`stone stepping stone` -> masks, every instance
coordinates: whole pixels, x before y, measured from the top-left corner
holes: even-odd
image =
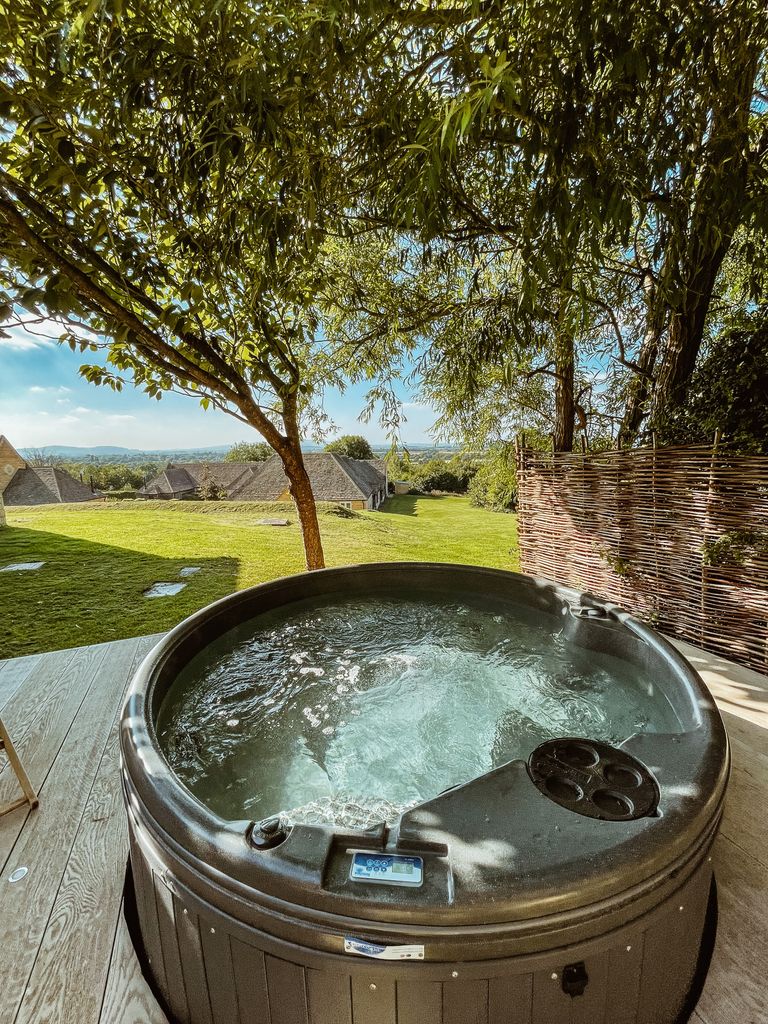
[[[26,562],[10,564],[0,569],[0,572],[34,571],[40,568],[45,564],[44,561],[38,561],[36,562]]]
[[[173,596],[179,593],[188,584],[175,582],[156,582],[144,591],[143,595],[148,598],[156,598],[168,596]]]
[[[289,519],[269,518],[265,518],[258,520],[258,525],[279,526],[289,526]]]
[[[189,566],[181,569],[179,573],[180,577],[188,577],[193,575],[197,573],[202,569],[198,566]]]

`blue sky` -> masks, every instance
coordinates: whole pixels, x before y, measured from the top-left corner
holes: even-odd
[[[203,409],[191,397],[168,395],[158,402],[129,386],[120,393],[94,386],[79,378],[78,367],[89,358],[20,328],[5,328],[12,336],[0,339],[0,434],[5,434],[14,445],[22,447],[116,445],[138,449],[197,448],[259,438],[244,425],[221,412]],[[365,386],[355,386],[340,394],[334,391],[327,393],[325,407],[338,429],[334,434],[361,433],[374,443],[389,440],[375,418],[364,424],[357,419],[364,405]],[[429,442],[428,432],[437,415],[431,408],[417,403],[413,392],[404,385],[400,392],[406,420],[400,432],[404,443]]]

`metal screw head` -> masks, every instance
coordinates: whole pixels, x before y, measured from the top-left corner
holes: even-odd
[[[684,906],[682,905],[679,906],[679,911],[683,912],[682,911],[684,910]]]
[[[368,988],[372,991],[376,991],[377,987],[375,983],[371,983]]]
[[[28,873],[28,867],[23,866],[14,870],[8,878],[9,883],[15,883],[21,881]]]
[[[215,934],[215,929],[216,928],[212,927],[210,929],[211,934]]]
[[[558,976],[559,975],[555,972],[554,971],[551,975],[551,979],[553,980],[557,980]]]
[[[627,945],[626,947],[626,951],[629,952],[631,951],[632,947],[631,945]]]
[[[451,973],[452,978],[456,978],[459,976],[459,972],[457,970],[453,970]]]

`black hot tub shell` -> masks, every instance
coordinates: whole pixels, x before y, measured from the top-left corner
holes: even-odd
[[[585,595],[516,574],[467,566],[390,562],[328,570],[281,579],[225,598],[182,622],[153,649],[136,674],[121,723],[122,773],[130,829],[132,874],[145,964],[169,1014],[181,1024],[671,1024],[684,1018],[699,967],[712,881],[710,849],[719,823],[729,770],[729,746],[717,708],[697,674],[667,641],[628,614]],[[222,821],[177,780],[159,749],[154,727],[162,700],[181,669],[210,642],[255,615],[308,597],[418,593],[499,596],[566,619],[573,644],[620,657],[650,673],[682,722],[679,734],[635,734],[615,756],[598,745],[579,763],[590,738],[558,740],[529,761],[510,762],[402,814],[399,826],[346,831],[328,826],[289,825],[286,836],[249,821]],[[647,804],[641,817],[575,813],[568,803],[575,784],[587,791],[604,772],[604,760],[614,775],[639,768]],[[425,877],[418,889],[351,882],[348,869],[353,850],[419,856]],[[563,786],[547,779],[562,768]]]

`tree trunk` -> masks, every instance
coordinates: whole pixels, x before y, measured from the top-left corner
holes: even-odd
[[[705,325],[718,273],[735,233],[743,218],[750,161],[754,159],[750,151],[750,114],[758,65],[758,54],[753,46],[739,50],[738,23],[734,51],[723,56],[723,69],[710,130],[704,143],[705,163],[691,203],[693,212],[682,252],[679,277],[683,292],[682,301],[671,313],[667,340],[655,386],[651,416],[654,426],[662,424],[667,414],[683,405],[703,338]]]
[[[682,307],[672,313],[663,359],[655,384],[652,411],[652,419],[655,426],[659,426],[667,413],[682,406],[685,401],[689,384],[703,340],[706,320],[719,270],[727,251],[728,245],[722,245],[702,259],[686,290],[686,296]],[[733,233],[729,231],[728,244]]]
[[[554,450],[569,452],[573,450],[575,416],[574,376],[574,341],[571,332],[559,331],[555,340],[555,415]]]
[[[297,511],[301,528],[307,569],[312,570],[325,568],[324,553],[317,514],[316,503],[304,462],[300,441],[298,409],[295,390],[282,397],[282,417],[287,435],[277,449],[289,482],[289,489]]]
[[[301,528],[307,569],[312,570],[325,568],[324,555],[315,500],[300,447],[296,441],[288,438],[288,443],[279,453],[286,474],[289,480],[289,490],[297,511]]]
[[[643,339],[636,362],[641,371],[632,380],[617,440],[618,448],[630,446],[636,439],[642,423],[649,411],[648,406],[653,384],[653,374],[658,354],[663,322],[663,308],[658,300],[658,291],[650,271],[646,271],[643,281],[646,307],[646,324]]]

